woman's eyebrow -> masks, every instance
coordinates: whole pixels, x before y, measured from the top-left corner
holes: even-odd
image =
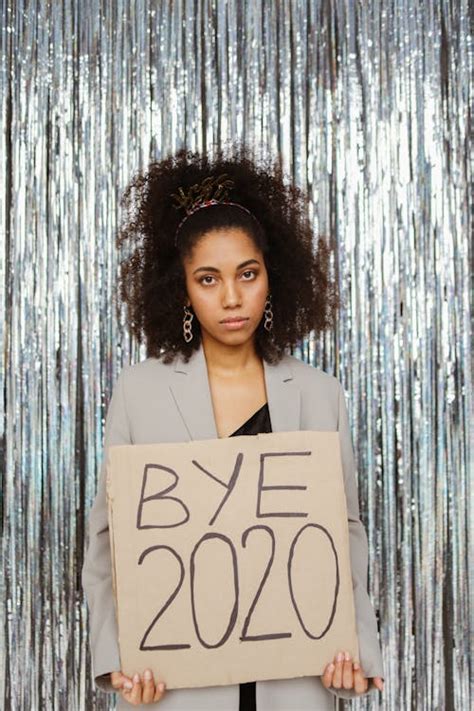
[[[200,271],[209,271],[214,272],[219,274],[220,270],[214,267],[210,266],[204,266],[202,267],[197,268],[199,269],[194,270],[193,274],[195,274]],[[243,262],[236,267],[236,271],[247,265],[253,263],[260,264],[259,260],[254,259],[250,259]]]

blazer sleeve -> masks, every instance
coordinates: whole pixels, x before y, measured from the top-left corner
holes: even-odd
[[[338,424],[348,517],[350,553],[352,574],[354,601],[359,648],[360,663],[365,676],[370,679],[366,694],[358,694],[353,690],[328,688],[332,693],[339,697],[347,699],[355,698],[379,691],[370,678],[377,676],[384,677],[383,661],[378,636],[377,622],[374,609],[370,600],[367,587],[368,563],[368,542],[365,528],[360,519],[356,473],[356,465],[353,448],[345,396],[342,385],[338,380]]]
[[[124,376],[127,365],[121,371],[114,386],[106,417],[103,454],[96,496],[89,515],[88,529],[89,533],[89,544],[85,555],[81,578],[89,612],[89,639],[94,680],[97,687],[106,692],[115,692],[110,681],[110,672],[121,670],[118,640],[118,629],[113,595],[111,558],[106,491],[106,472],[107,450],[110,445],[132,444],[126,411],[124,392]]]

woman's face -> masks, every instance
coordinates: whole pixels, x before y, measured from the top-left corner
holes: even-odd
[[[186,285],[189,301],[201,327],[203,339],[212,339],[226,345],[240,345],[252,337],[262,318],[269,289],[268,276],[262,253],[245,231],[239,228],[223,228],[206,233],[200,238],[189,257],[185,258],[183,262],[186,278]],[[237,317],[244,320],[229,326],[223,320]]]

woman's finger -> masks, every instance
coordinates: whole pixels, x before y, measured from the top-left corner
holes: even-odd
[[[383,691],[384,685],[384,681],[382,677],[374,677],[373,680],[375,686],[381,691]]]
[[[368,686],[368,680],[364,675],[359,663],[355,662],[353,666],[354,670],[354,689],[356,693],[361,694],[366,693]]]
[[[122,697],[128,702],[130,702],[130,697],[131,691],[133,687],[133,682],[129,680],[128,680],[126,681],[125,681],[121,690]]]
[[[120,672],[113,672],[111,675],[111,683],[113,688],[117,690],[121,690],[123,686],[126,681],[130,681],[129,677]]]
[[[133,678],[133,687],[129,695],[128,699],[131,703],[136,704],[141,703],[142,699],[142,686],[140,676],[137,672]]]
[[[323,674],[321,677],[322,682],[325,687],[328,688],[331,686],[333,678],[333,674],[335,669],[335,665],[332,661],[331,663],[327,665]]]
[[[143,676],[144,680],[142,692],[142,703],[149,703],[154,700],[155,690],[155,686],[153,674],[150,669],[146,669]]]
[[[342,684],[342,672],[344,655],[343,652],[339,652],[335,658],[335,670],[333,676],[332,684],[334,688],[341,688]]]
[[[165,685],[163,682],[159,682],[158,684],[157,682],[155,694],[153,701],[160,701],[163,696],[165,692]]]
[[[348,689],[352,689],[354,681],[353,676],[353,665],[351,655],[347,652],[345,652],[342,673],[342,684],[343,688]]]

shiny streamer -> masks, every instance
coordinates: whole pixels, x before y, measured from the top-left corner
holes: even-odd
[[[113,310],[119,256],[114,248],[119,196],[134,171],[184,145],[209,152],[237,135],[262,154],[278,156],[288,176],[310,193],[315,233],[336,235],[334,269],[344,301],[335,331],[318,339],[307,337],[295,355],[337,376],[345,387],[353,430],[361,508],[370,543],[369,588],[378,615],[386,674],[383,696],[352,702],[352,708],[438,710],[470,708],[472,556],[469,570],[472,385],[470,366],[469,263],[472,231],[468,124],[472,102],[472,48],[467,1],[376,0],[358,1],[174,0],[165,2],[6,0],[1,4],[1,209],[2,261],[0,334],[2,349],[3,556],[0,695],[6,709],[111,709],[114,699],[92,690],[87,617],[80,579],[87,519],[101,459],[104,418],[112,387],[121,365],[145,357]]]

